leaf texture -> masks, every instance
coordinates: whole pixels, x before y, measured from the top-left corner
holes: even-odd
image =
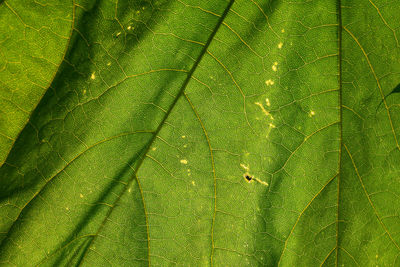
[[[30,9],[17,1],[6,0],[1,3],[0,81],[2,85],[0,104],[0,178],[0,264],[6,266],[175,266],[398,266],[400,249],[399,220],[400,200],[399,94],[387,95],[395,91],[400,81],[398,1],[304,0],[224,0],[218,1],[168,0],[46,2],[28,1]]]

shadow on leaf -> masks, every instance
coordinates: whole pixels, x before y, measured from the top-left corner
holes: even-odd
[[[379,104],[376,110],[376,114],[377,112],[379,109],[379,108],[385,99],[389,96],[396,93],[400,93],[400,84],[398,84],[390,93],[385,96],[384,97]]]

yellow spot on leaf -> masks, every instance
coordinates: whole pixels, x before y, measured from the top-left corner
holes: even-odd
[[[267,111],[261,103],[257,102],[255,102],[256,105],[260,107],[262,111],[266,116],[272,118],[270,119],[274,120],[273,116]]]
[[[315,111],[310,111],[309,116],[309,117],[313,117],[315,115]]]
[[[269,86],[274,84],[274,80],[273,82],[270,78],[269,80],[265,81],[266,85]]]
[[[95,72],[93,72],[90,77],[93,81],[96,77]]]
[[[83,194],[80,194],[80,198],[83,198],[84,197]]]
[[[281,42],[278,44],[278,48],[281,49],[283,47],[283,43]]]
[[[271,106],[269,98],[266,98],[265,100],[266,104],[268,107]]]
[[[249,166],[246,165],[242,163],[240,165],[244,170],[249,171]]]
[[[270,185],[266,182],[259,179],[255,177],[254,176],[254,180],[255,180],[261,184],[262,184],[266,186]]]
[[[180,163],[185,164],[189,163],[188,162],[186,159],[182,159],[181,161],[180,159]]]

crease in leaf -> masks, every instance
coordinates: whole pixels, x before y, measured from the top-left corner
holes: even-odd
[[[385,99],[386,101],[386,98],[393,94],[400,93],[400,84],[398,84],[392,91],[385,96],[384,97],[380,102],[376,110],[376,114],[377,112],[379,109],[379,108],[383,102]]]

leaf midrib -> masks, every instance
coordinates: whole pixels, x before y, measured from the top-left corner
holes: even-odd
[[[336,253],[335,266],[338,266],[339,236],[339,219],[340,189],[340,182],[342,166],[343,132],[343,115],[342,104],[343,106],[342,91],[343,88],[342,83],[342,34],[343,30],[342,11],[342,1],[338,0],[337,5],[338,42],[338,71],[339,101],[339,151],[337,183],[337,204],[336,227],[336,240],[335,251]]]

